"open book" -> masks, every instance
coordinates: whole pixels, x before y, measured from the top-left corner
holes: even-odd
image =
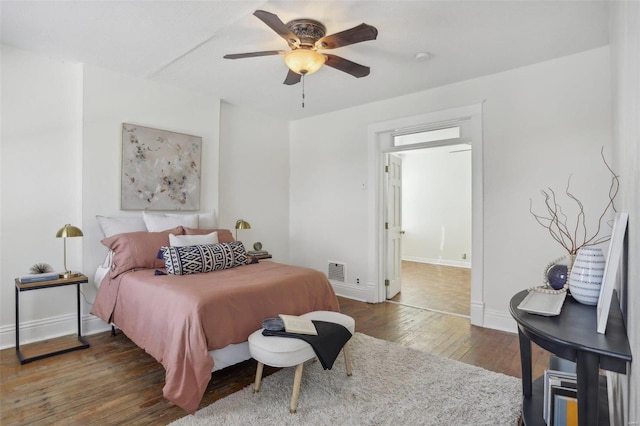
[[[314,324],[310,319],[304,318],[298,316],[281,314],[279,316],[283,321],[286,332],[291,333],[303,334],[314,335],[318,334]]]

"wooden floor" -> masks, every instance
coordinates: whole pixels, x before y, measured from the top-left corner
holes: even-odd
[[[170,404],[163,398],[164,368],[120,332],[114,338],[107,332],[87,337],[92,347],[20,366],[13,349],[0,350],[0,425],[63,424],[67,425],[108,424],[165,424],[187,415],[183,410]],[[371,304],[339,298],[342,312],[356,319],[356,331],[516,377],[521,376],[517,335],[471,326],[468,319],[390,303]],[[256,364],[251,360],[214,373],[201,403],[201,408],[252,383]],[[45,351],[70,342],[68,337],[31,345],[31,351],[23,345],[27,356],[33,355],[35,350]],[[548,354],[534,346],[534,377],[542,373],[548,361]],[[265,375],[278,370],[265,367]]]
[[[402,261],[401,286],[401,292],[392,298],[391,301],[432,310],[457,314],[466,316],[470,316],[470,304],[471,270],[467,268],[455,267],[407,261]]]

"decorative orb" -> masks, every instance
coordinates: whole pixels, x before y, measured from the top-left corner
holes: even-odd
[[[551,267],[547,272],[547,276],[549,284],[553,289],[558,290],[564,286],[567,281],[567,265],[556,264]]]

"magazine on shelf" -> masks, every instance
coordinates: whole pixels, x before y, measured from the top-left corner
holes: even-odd
[[[558,426],[578,426],[578,413],[577,392],[575,388],[556,386],[551,388],[551,403],[549,425]]]
[[[577,385],[577,376],[575,372],[568,372],[556,370],[545,370],[544,375],[543,406],[543,417],[547,425],[550,425],[553,417],[553,399],[556,388],[571,389],[575,390]]]
[[[299,316],[280,314],[279,316],[283,321],[286,332],[291,333],[301,334],[316,335],[318,334],[314,324],[310,319],[304,318]]]

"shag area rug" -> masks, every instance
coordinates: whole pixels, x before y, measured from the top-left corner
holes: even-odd
[[[259,393],[253,394],[253,385],[226,397],[195,413],[173,422],[171,426],[213,425],[439,425],[472,426],[489,425],[517,425],[521,410],[522,392],[519,379],[434,355],[358,333],[350,340],[353,375],[347,378],[345,371],[344,357],[341,353],[331,370],[324,370],[319,362],[308,361],[304,367],[297,412],[290,415],[289,408],[295,368],[285,368],[264,379]]]

